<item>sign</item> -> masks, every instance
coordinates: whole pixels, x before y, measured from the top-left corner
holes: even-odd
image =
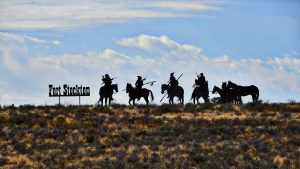
[[[82,85],[70,86],[66,84],[65,83],[62,87],[60,86],[56,86],[56,87],[51,84],[49,84],[49,97],[59,97],[59,105],[60,103],[60,97],[66,97],[79,96],[79,106],[80,104],[80,96],[90,96],[90,87],[83,87]]]

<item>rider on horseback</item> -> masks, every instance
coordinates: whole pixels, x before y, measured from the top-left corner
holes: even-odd
[[[173,88],[173,89],[178,86],[179,82],[178,84],[178,80],[174,77],[174,72],[170,74],[169,85],[170,83],[171,88]]]
[[[137,93],[140,93],[138,95],[140,96],[141,90],[142,92],[142,86],[144,85],[143,81],[147,79],[145,77],[143,80],[141,76],[137,76],[138,78],[138,79],[135,84],[137,91]],[[140,97],[139,98],[138,96],[138,100],[140,100]]]
[[[113,91],[119,92],[118,91],[117,84],[112,84],[112,80],[116,79],[116,77],[114,78],[109,78],[111,77],[107,74],[104,75],[106,76],[102,76],[102,79],[104,86],[101,87],[99,91],[100,98],[98,102],[100,102],[101,101],[103,105],[103,99],[105,99],[105,105],[106,103],[107,97],[109,100],[109,105],[112,99],[113,101],[112,94],[113,96]]]
[[[112,82],[113,79],[111,78],[110,77],[108,74],[105,74],[105,76],[106,77],[102,76],[102,80],[104,84],[104,86],[108,87],[111,86]]]
[[[205,85],[206,81],[204,74],[203,76],[203,73],[200,73],[200,77],[199,75],[197,75],[198,79],[195,80],[195,82],[196,86],[200,86],[202,89]]]

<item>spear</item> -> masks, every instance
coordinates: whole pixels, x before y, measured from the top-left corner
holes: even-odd
[[[157,81],[150,81],[152,82],[148,82],[143,85],[150,84],[150,86],[154,86],[152,85]]]
[[[161,100],[160,101],[161,103],[162,101],[165,97],[167,94],[166,92],[165,94]],[[182,72],[181,75],[176,79],[179,80],[183,74]]]

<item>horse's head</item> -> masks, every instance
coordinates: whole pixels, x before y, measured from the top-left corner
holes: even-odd
[[[126,93],[130,93],[128,92],[132,89],[132,85],[129,83],[127,83],[126,88]]]
[[[162,95],[165,91],[166,89],[167,91],[168,85],[166,84],[162,84],[161,87],[161,93]]]
[[[231,88],[237,87],[237,84],[234,83],[230,81],[228,81],[228,87]]]
[[[217,88],[219,87],[215,86],[214,87],[212,91],[213,95],[214,94],[216,93],[218,89]]]
[[[112,85],[113,91],[114,89],[117,93],[118,91],[118,84],[114,84]]]

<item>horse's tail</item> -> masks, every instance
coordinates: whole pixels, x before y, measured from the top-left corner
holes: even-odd
[[[195,88],[192,93],[190,100],[191,101],[194,97],[195,99],[195,89],[197,88]]]
[[[151,90],[149,90],[151,97],[152,102],[154,99],[154,98],[153,94]]]
[[[259,89],[256,95],[256,102],[258,102],[259,96]]]
[[[184,90],[181,86],[182,90],[182,104],[184,104]]]

